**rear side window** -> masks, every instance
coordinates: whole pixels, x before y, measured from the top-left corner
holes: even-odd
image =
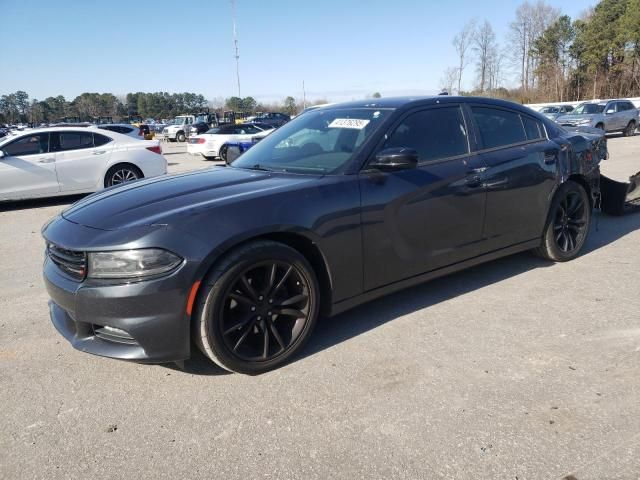
[[[49,133],[38,133],[40,134],[28,135],[16,140],[1,148],[7,156],[19,156],[49,153]]]
[[[93,134],[89,132],[67,132],[59,134],[59,150],[64,151],[91,148],[93,147]]]
[[[525,116],[521,116],[526,135],[528,140],[537,140],[542,138],[543,134],[542,125],[537,121],[529,117]]]
[[[467,132],[462,113],[460,107],[453,107],[435,108],[414,113],[404,119],[391,135],[383,147],[390,148],[400,147],[411,148],[417,151],[421,162],[427,162],[467,154],[468,148]]]
[[[519,114],[514,112],[500,109],[474,106],[472,110],[473,115],[480,134],[483,149],[495,148],[523,142],[527,140],[524,128]]]
[[[112,141],[112,139],[103,135],[95,133],[93,134],[94,146],[96,147],[104,145]]]

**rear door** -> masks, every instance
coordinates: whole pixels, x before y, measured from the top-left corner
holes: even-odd
[[[101,180],[115,144],[111,137],[106,132],[98,134],[88,130],[86,131],[64,131],[52,133],[52,146],[56,153],[57,172],[61,190],[65,192],[93,190]]]
[[[47,132],[21,136],[2,147],[5,156],[0,159],[0,199],[5,200],[44,196],[58,193],[59,187],[56,172],[55,154],[50,151],[49,138],[51,134]]]
[[[364,169],[360,174],[365,289],[369,290],[479,255],[483,249],[481,237],[485,210],[485,194],[478,180],[479,173],[483,171],[484,165],[479,157],[472,153],[467,124],[460,105],[448,104],[444,106],[422,108],[406,114],[388,133],[378,150],[401,147],[415,149],[420,156],[417,168],[388,172]]]
[[[540,236],[544,226],[551,196],[555,185],[556,167],[560,152],[560,146],[547,138],[546,131],[542,122],[534,117],[512,110],[500,107],[477,104],[471,104],[470,109],[477,134],[481,158],[488,168],[482,175],[482,186],[487,195],[486,214],[483,231],[483,236],[488,243],[488,247],[493,250],[532,240]]]

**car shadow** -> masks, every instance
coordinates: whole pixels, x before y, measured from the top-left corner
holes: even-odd
[[[552,263],[537,257],[528,251],[479,265],[372,301],[331,318],[321,318],[307,345],[294,361],[299,360],[346,341],[395,319],[429,307],[515,276],[521,275],[533,269],[549,267]],[[640,230],[640,214],[632,214],[621,217],[612,217],[596,213],[589,236],[582,255],[587,255],[635,231]]]
[[[40,208],[57,206],[61,206],[73,203],[90,194],[74,194],[76,195],[61,196],[14,201],[0,202],[0,212],[24,210],[36,208]]]
[[[201,352],[195,344],[191,344],[191,358],[182,362],[178,362],[163,364],[158,364],[157,366],[185,374],[209,376],[214,376],[227,375],[233,373],[223,369],[214,363]]]

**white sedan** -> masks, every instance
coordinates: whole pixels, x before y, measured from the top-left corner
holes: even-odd
[[[216,157],[223,158],[224,152],[220,151],[226,142],[249,141],[253,139],[260,139],[266,136],[275,129],[270,126],[261,127],[251,124],[229,124],[213,128],[204,133],[190,137],[187,147],[187,153],[194,155],[201,155],[207,159],[212,159]]]
[[[166,174],[167,164],[158,141],[154,140],[149,141],[139,140],[114,132],[83,127],[50,127],[23,132],[19,135],[0,139],[0,200],[10,200],[87,193],[129,181]]]

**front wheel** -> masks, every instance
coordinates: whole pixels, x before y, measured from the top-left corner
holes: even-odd
[[[633,120],[629,122],[629,123],[623,132],[623,135],[627,137],[632,136],[635,134],[636,125],[634,121]]]
[[[290,359],[304,344],[311,334],[317,318],[319,307],[319,290],[315,273],[305,258],[297,251],[283,244],[269,241],[260,241],[246,244],[230,254],[211,272],[203,283],[194,315],[194,338],[202,352],[222,368],[234,372],[249,374],[259,374],[280,366]]]
[[[182,132],[178,132],[176,136],[176,140],[181,143],[184,142],[185,142],[186,138],[185,134]]]
[[[570,180],[560,186],[552,202],[549,215],[543,236],[541,246],[534,251],[539,255],[549,260],[560,262],[571,260],[578,256],[586,240],[590,225],[592,208],[586,191],[581,185]]]

